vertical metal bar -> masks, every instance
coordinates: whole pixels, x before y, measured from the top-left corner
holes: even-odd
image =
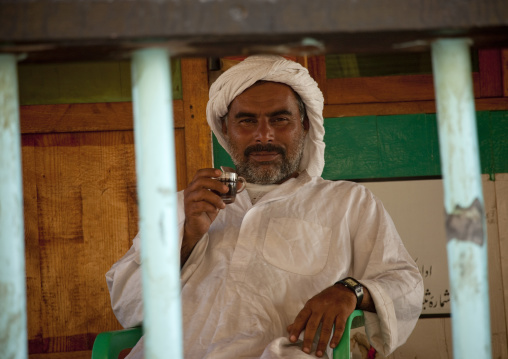
[[[136,164],[139,202],[144,313],[145,357],[149,359],[160,358],[183,358],[180,289],[179,243],[177,225],[176,174],[169,53],[162,49],[143,49],[134,53],[132,61],[132,85],[134,118]]]
[[[444,184],[448,262],[451,290],[451,302],[454,358],[491,358],[491,346],[487,262],[487,236],[481,177],[470,58],[469,39],[439,39],[432,44],[432,57],[435,88],[442,171]]]
[[[27,358],[27,336],[24,238],[23,199],[21,155],[16,57],[12,55],[0,55],[0,349],[0,356],[7,358]]]

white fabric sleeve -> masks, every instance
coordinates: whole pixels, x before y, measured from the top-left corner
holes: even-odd
[[[139,234],[133,239],[133,244],[127,253],[117,262],[116,262],[106,274],[106,280],[110,294],[112,308],[115,315],[122,326],[127,328],[141,325],[143,317],[141,281],[140,241]]]
[[[112,308],[115,315],[120,323],[124,328],[128,328],[141,325],[143,318],[141,263],[140,253],[141,239],[139,233],[134,239],[131,247],[127,253],[117,262],[116,262],[106,274],[106,280],[110,294]],[[208,241],[208,234],[205,235],[195,247],[181,272],[182,287],[200,264],[204,256]],[[181,248],[183,237],[185,218],[183,203],[183,190],[177,193],[178,213],[179,248]]]
[[[354,267],[352,276],[358,279],[369,291],[373,299],[377,314],[365,312],[365,327],[368,338],[374,348],[384,356],[388,355],[405,342],[414,328],[422,310],[423,292],[423,280],[416,264],[405,248],[396,230],[392,220],[379,200],[374,197],[367,189],[365,193],[367,199],[361,207],[358,217],[357,229],[354,235]]]

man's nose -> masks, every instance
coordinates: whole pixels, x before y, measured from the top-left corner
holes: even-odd
[[[272,127],[268,121],[259,121],[257,127],[255,131],[255,139],[257,142],[264,143],[272,142],[274,138],[274,132]]]

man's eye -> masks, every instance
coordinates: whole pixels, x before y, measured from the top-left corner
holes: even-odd
[[[275,118],[270,122],[277,124],[284,124],[288,122],[289,120],[288,118],[282,117],[277,117],[279,118]]]
[[[238,122],[241,124],[245,125],[249,124],[253,124],[257,121],[255,119],[251,118],[244,118],[246,119],[242,119]]]

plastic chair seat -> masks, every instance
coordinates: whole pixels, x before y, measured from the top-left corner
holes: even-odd
[[[133,328],[115,331],[103,332],[98,335],[95,340],[92,351],[92,359],[117,359],[122,350],[134,347],[142,335],[142,328],[140,327]],[[364,315],[362,310],[355,310],[348,318],[344,332],[339,344],[334,350],[333,355],[333,359],[350,359],[350,330],[364,325]]]

